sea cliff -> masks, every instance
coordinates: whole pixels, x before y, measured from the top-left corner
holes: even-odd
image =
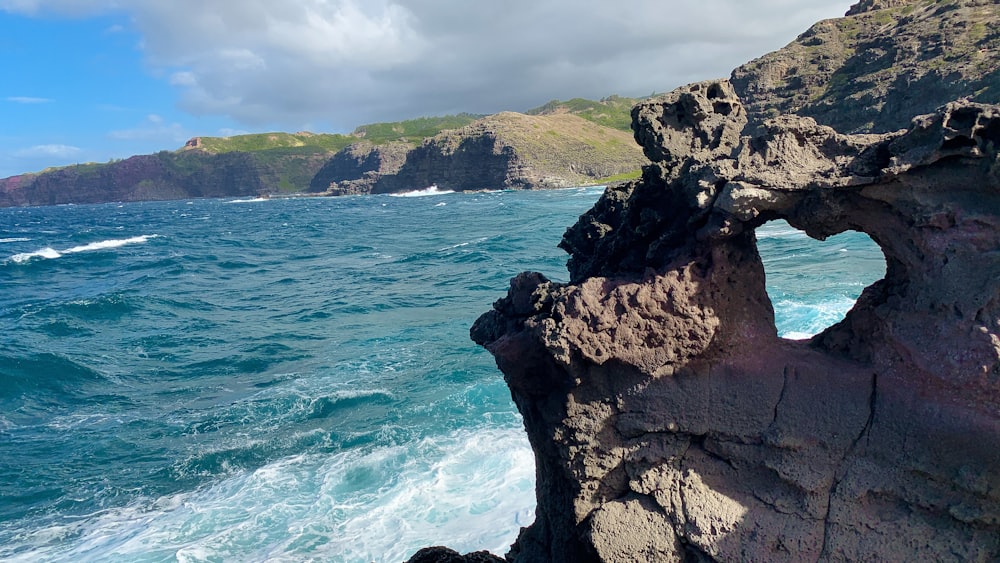
[[[460,129],[445,131],[425,140],[418,147],[398,143],[381,146],[356,144],[338,153],[313,181],[310,190],[335,195],[365,193],[392,193],[435,185],[441,189],[460,191],[496,189],[543,189],[595,184],[607,178],[638,171],[647,161],[628,133],[611,127],[606,127],[569,113],[530,115],[512,112],[503,112],[479,120]]]
[[[566,103],[554,101],[528,114],[505,112],[479,118],[468,114],[361,126],[350,135],[298,133],[254,134],[223,138],[194,137],[179,151],[163,151],[112,162],[82,164],[0,179],[0,207],[262,195],[348,195],[402,192],[434,186],[454,191],[513,189],[537,189],[599,184],[620,177],[635,177],[647,161],[627,131],[628,117],[622,110],[631,100],[613,97],[597,102],[577,99]]]
[[[864,0],[840,20],[822,21],[788,47],[737,69],[731,79],[695,83],[633,108],[634,137],[652,163],[638,180],[612,187],[563,237],[571,281],[557,284],[540,273],[525,272],[512,279],[510,291],[470,329],[472,338],[493,353],[523,418],[536,461],[536,522],[523,530],[505,558],[516,562],[733,561],[1000,561],[1000,283],[1000,106],[972,101],[996,102],[997,59],[992,23],[998,14],[995,3]],[[754,230],[778,218],[820,240],[848,230],[865,232],[883,249],[887,266],[885,278],[866,288],[845,319],[807,341],[778,338]],[[481,561],[490,556],[429,547],[412,561]],[[923,55],[901,48],[932,36],[940,48]]]

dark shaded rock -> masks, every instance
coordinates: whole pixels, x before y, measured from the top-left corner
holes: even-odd
[[[489,553],[484,551],[475,552],[464,555],[445,547],[432,547],[422,549],[415,554],[404,563],[503,563],[505,560]]]
[[[198,197],[216,197],[258,195],[270,191],[267,181],[268,171],[260,168],[249,153],[229,153],[214,155],[199,152],[171,153],[165,151],[151,155],[142,155],[107,164],[90,164],[71,166],[37,174],[29,174],[0,180],[0,207],[51,205],[71,203],[100,203],[112,201],[137,201],[178,199]]]
[[[725,81],[691,85],[635,109],[635,137],[652,160],[640,180],[612,189],[565,234],[562,246],[570,252],[571,282],[559,285],[536,273],[515,277],[509,293],[475,323],[471,337],[493,353],[522,415],[537,463],[537,521],[523,531],[507,558],[512,561],[661,561],[998,560],[1000,554],[1000,250],[1000,107],[957,101],[914,121],[908,130],[882,135],[843,135],[806,117],[784,116],[761,123],[756,136],[738,138],[746,115]],[[887,277],[866,289],[845,320],[806,342],[778,338],[753,230],[765,222],[781,218],[819,240],[850,229],[866,232],[884,249]]]
[[[414,147],[408,143],[396,142],[375,146],[367,142],[359,142],[351,145],[336,153],[316,174],[310,182],[309,191],[315,193],[327,192],[332,195],[354,195],[370,193],[381,177],[397,173],[406,160],[407,153]]]

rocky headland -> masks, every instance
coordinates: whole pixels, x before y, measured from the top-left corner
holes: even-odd
[[[629,133],[601,125],[569,113],[530,115],[512,112],[503,112],[482,119],[460,129],[445,131],[413,147],[397,143],[383,146],[355,145],[338,154],[317,176],[311,186],[311,191],[325,191],[333,195],[364,193],[390,193],[422,188],[433,185],[443,190],[466,191],[494,189],[544,189],[596,184],[602,179],[637,171],[647,162]]]
[[[456,191],[499,189],[538,189],[598,184],[624,176],[636,178],[646,159],[627,131],[629,99],[613,97],[597,102],[577,99],[565,103],[554,101],[528,114],[505,112],[481,118],[467,114],[361,126],[350,135],[298,133],[255,134],[223,138],[193,138],[179,151],[165,151],[114,162],[83,164],[0,179],[0,207],[261,195],[349,195],[411,191],[433,186]]]
[[[633,108],[633,132],[651,162],[641,179],[609,188],[592,209],[567,231],[561,245],[569,254],[570,282],[558,284],[530,271],[513,278],[508,294],[474,324],[470,335],[494,355],[520,412],[536,459],[536,522],[523,530],[505,559],[518,562],[739,561],[1000,561],[1000,241],[1000,106],[969,101],[977,92],[961,91],[960,99],[939,104],[923,115],[910,114],[901,130],[893,125],[920,91],[890,90],[840,101],[841,114],[787,98],[772,113],[740,71],[733,82],[722,80],[693,84]],[[807,341],[778,338],[754,229],[778,218],[820,240],[848,230],[865,232],[884,250],[886,277],[867,288],[844,320]],[[909,21],[927,27],[956,13],[996,15],[997,7],[980,2],[866,1],[853,7],[847,18],[870,18],[885,10],[903,36]],[[420,551],[420,561],[482,561],[485,555],[431,549]],[[819,119],[864,132],[844,135]],[[885,123],[875,120],[877,106],[886,110]]]

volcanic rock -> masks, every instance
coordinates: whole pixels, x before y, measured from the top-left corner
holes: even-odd
[[[633,109],[635,136],[652,162],[638,181],[609,188],[597,204],[566,232],[561,246],[569,252],[570,282],[561,285],[533,272],[515,277],[508,294],[474,324],[471,337],[493,353],[521,413],[536,460],[537,521],[522,532],[506,558],[517,562],[930,560],[939,561],[1000,560],[1000,247],[1000,107],[959,100],[913,120],[908,130],[878,135],[844,135],[807,117],[788,115],[762,121],[756,135],[740,137],[749,116],[728,81],[692,84]],[[867,233],[884,250],[886,277],[867,288],[844,320],[806,342],[778,338],[754,229],[780,218],[819,240],[850,229]]]

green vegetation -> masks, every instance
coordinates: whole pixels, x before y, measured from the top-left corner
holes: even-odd
[[[607,127],[566,111],[557,111],[552,113],[531,115],[512,113],[497,114],[486,119],[490,130],[494,131],[500,143],[513,148],[525,164],[545,176],[561,177],[575,183],[594,183],[599,179],[629,177],[648,162],[630,133]]]
[[[576,98],[567,101],[553,100],[539,107],[524,112],[529,115],[547,115],[561,113],[570,113],[602,126],[625,131],[631,131],[631,108],[643,98],[629,98],[613,95],[598,101]]]
[[[248,134],[229,137],[199,137],[200,143],[196,148],[215,154],[230,152],[258,152],[276,149],[299,149],[310,152],[335,152],[355,141],[353,137],[337,134],[288,133],[274,132],[272,133]]]
[[[621,174],[611,176],[600,179],[597,183],[604,184],[611,184],[633,180],[639,179],[642,175],[642,169],[638,169],[633,171]]]
[[[363,125],[356,128],[351,136],[363,138],[375,145],[381,145],[391,141],[401,140],[410,143],[419,144],[423,139],[436,135],[442,131],[461,128],[485,116],[465,113],[455,115],[436,117],[424,117],[411,120]]]

